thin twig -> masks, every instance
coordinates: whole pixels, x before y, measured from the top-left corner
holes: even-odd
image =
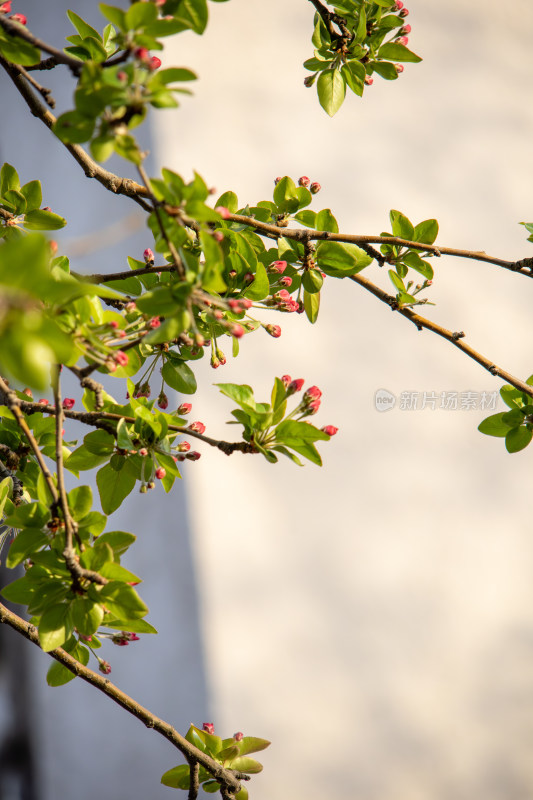
[[[142,164],[138,164],[138,170],[147,192],[151,200],[154,213],[156,217],[161,234],[165,241],[174,263],[176,272],[181,279],[185,279],[185,269],[181,258],[174,244],[170,239],[165,229],[160,213],[159,204],[151,190],[149,179]]]
[[[199,785],[199,763],[196,759],[192,759],[189,761],[190,771],[190,782],[188,796],[188,800],[194,800],[198,797]]]
[[[2,13],[0,16],[0,26],[10,35],[17,36],[39,49],[52,55],[57,63],[61,63],[67,65],[75,76],[79,74],[84,63],[79,60],[43,41],[30,32],[26,27]]]
[[[60,647],[47,653],[53,658],[64,666],[75,675],[101,691],[126,711],[143,722],[145,726],[158,732],[188,759],[197,761],[224,787],[235,793],[240,790],[240,782],[233,772],[224,768],[206,754],[191,744],[170,725],[133,700],[129,695],[119,689],[105,677],[84,666],[72,656]],[[0,622],[8,625],[34,644],[40,646],[37,629],[12,612],[0,603]]]
[[[492,361],[474,349],[463,341],[464,332],[453,332],[444,328],[436,323],[421,316],[409,308],[397,307],[396,298],[386,292],[358,273],[357,275],[350,276],[351,280],[364,288],[395,311],[408,319],[415,324],[418,330],[427,329],[447,340],[493,375],[499,377],[520,391],[533,398],[533,387],[499,367]]]

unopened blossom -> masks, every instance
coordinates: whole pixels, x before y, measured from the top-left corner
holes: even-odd
[[[204,423],[199,421],[195,421],[189,426],[189,430],[202,434],[206,431],[206,427]]]

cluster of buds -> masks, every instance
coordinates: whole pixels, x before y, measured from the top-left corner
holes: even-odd
[[[186,460],[195,461],[199,460],[201,456],[201,452],[189,450],[188,452],[180,452],[174,458],[176,462],[182,462]],[[183,442],[175,448],[179,451],[186,445],[189,443]]]
[[[300,417],[310,416],[316,414],[320,408],[322,392],[317,386],[313,385],[306,390],[297,409],[300,413]],[[283,375],[281,379],[286,391],[286,396],[288,397],[302,390],[304,383],[304,379],[292,379],[290,375]],[[320,429],[330,437],[336,434],[339,429],[334,426],[328,425]]]
[[[273,295],[273,301],[272,305],[275,305],[279,311],[292,312],[300,312],[300,303],[292,298],[286,289],[282,289]]]
[[[121,633],[113,634],[111,638],[112,642],[118,646],[127,646],[130,642],[134,641],[138,641],[141,639],[136,633],[123,631]]]
[[[307,416],[313,415],[318,412],[321,402],[322,391],[316,386],[311,386],[306,391],[303,396],[301,404],[302,411],[302,415]]]
[[[147,381],[141,384],[139,383],[135,384],[133,396],[135,398],[149,398],[151,391],[151,387]]]
[[[244,298],[236,298],[228,300],[228,305],[231,311],[235,313],[243,313],[247,310],[251,308],[253,304],[251,300],[243,297]]]
[[[396,0],[395,5],[395,9],[399,12],[399,16],[403,17],[404,18],[409,15],[409,10],[404,6],[404,2],[401,0]]]
[[[141,64],[151,71],[155,71],[160,67],[162,62],[158,57],[154,56],[151,57],[149,52],[147,48],[143,47],[137,47],[133,52],[134,56]]]
[[[301,176],[298,181],[299,185],[309,189],[309,190],[313,195],[319,192],[322,186],[317,182],[311,182],[307,176]]]

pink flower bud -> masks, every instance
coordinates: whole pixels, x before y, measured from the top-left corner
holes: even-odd
[[[254,274],[249,272],[245,274],[243,279],[246,284],[249,284],[253,282],[255,278]]]
[[[283,276],[280,280],[280,284],[288,287],[292,285],[292,278],[289,276]]]
[[[299,178],[298,183],[299,185],[304,187],[308,187],[310,183],[310,179],[306,176],[303,176]]]
[[[306,410],[306,414],[309,415],[313,415],[317,413],[319,409],[321,403],[320,399],[316,399],[309,403]]]
[[[199,421],[196,421],[189,425],[189,430],[202,434],[205,432],[206,428],[205,424]]]
[[[275,294],[275,297],[280,300],[285,301],[291,300],[290,294],[289,293],[286,289],[282,289]]]
[[[197,461],[201,457],[201,453],[197,451],[191,451],[186,454],[186,458],[189,460],[193,461]]]
[[[288,388],[292,380],[290,376],[288,375],[283,375],[281,378],[282,383],[284,384],[285,388]]]
[[[216,206],[215,210],[222,218],[223,219],[228,219],[230,216],[230,212],[226,207],[222,206]]]
[[[153,329],[158,328],[161,324],[160,318],[158,317],[153,317],[149,322],[149,327]]]
[[[409,10],[406,8],[405,8],[401,10],[399,16],[403,18],[404,18],[409,15]]]
[[[27,18],[24,14],[16,13],[9,18],[12,20],[21,24],[22,25],[26,26],[27,22]]]
[[[162,467],[158,467],[155,472],[155,476],[158,480],[162,480],[166,475],[166,470]]]
[[[176,448],[177,452],[189,452],[191,447],[190,443],[187,441],[182,441]]]
[[[274,179],[275,186],[276,185],[281,181],[281,178],[282,180],[281,176],[279,176]]]
[[[53,257],[56,253],[58,249],[58,244],[55,240],[51,240],[49,243],[50,251]]]
[[[130,313],[136,309],[136,304],[134,301],[130,301],[126,304],[125,308],[128,313]]]
[[[192,404],[188,403],[183,403],[177,408],[177,413],[181,415],[185,415],[189,413],[192,409]]]
[[[398,74],[402,73],[404,70],[404,66],[401,64],[394,64],[395,67]]]
[[[117,329],[119,326],[117,321],[115,320],[113,320],[108,323],[111,328],[113,329]]]
[[[268,324],[265,328],[268,333],[274,338],[279,338],[281,335],[281,327],[277,325]]]
[[[207,732],[209,734],[213,735],[215,731],[214,724],[212,723],[204,722],[202,726],[203,731]]]
[[[106,661],[102,659],[99,659],[99,669],[102,673],[106,675],[111,673],[111,665]]]
[[[140,449],[139,449],[138,453],[141,457],[145,457],[148,455],[148,451],[146,447],[145,449],[144,447]]]
[[[129,360],[128,356],[125,352],[118,350],[114,355],[115,362],[121,366],[125,366],[127,365]]]
[[[295,379],[290,382],[288,389],[287,388],[288,393],[292,394],[297,392],[301,390],[304,384],[304,379]]]
[[[401,10],[404,6],[404,4],[402,0],[396,0],[395,5],[395,7],[397,11]]]
[[[220,361],[213,353],[210,360],[210,364],[213,369],[217,369],[220,365]]]
[[[126,82],[128,77],[126,73],[123,71],[119,71],[117,74],[117,79],[122,82]]]
[[[45,405],[43,406],[47,406],[49,405],[49,401],[47,399],[41,398],[43,399],[39,399],[38,404]]]
[[[403,36],[396,38],[395,42],[404,46],[407,46],[409,39],[408,41],[408,37],[404,36]]]
[[[304,401],[307,402],[319,399],[322,395],[321,390],[316,386],[311,386],[305,391],[303,398]]]
[[[166,394],[163,392],[161,392],[158,398],[158,406],[163,410],[167,409],[169,404],[168,398]]]
[[[23,394],[24,394],[30,398],[34,399],[33,398],[33,394],[31,390],[27,387],[23,390]]]
[[[240,338],[244,335],[245,331],[242,325],[239,324],[235,324],[231,326],[230,331],[231,335],[232,335],[236,338]]]
[[[321,189],[321,185],[317,182],[313,182],[309,187],[310,191],[313,195],[318,193]]]
[[[218,242],[222,242],[224,239],[224,233],[221,231],[215,231],[213,234],[213,238]]]
[[[134,55],[139,61],[146,62],[149,60],[149,52],[147,48],[143,47],[136,47],[133,52]]]
[[[150,262],[154,262],[154,255],[153,251],[149,248],[146,248],[143,253],[143,257],[145,262],[148,263]]]
[[[62,404],[63,408],[68,410],[72,408],[75,404],[75,399],[73,398],[64,398]]]
[[[325,433],[330,436],[334,436],[338,431],[338,428],[332,425],[323,426],[321,430]]]
[[[151,71],[154,71],[161,67],[161,60],[156,56],[152,56],[149,63],[149,67]]]
[[[287,267],[287,262],[283,260],[279,260],[273,262],[269,267],[269,271],[281,274],[284,272]]]
[[[241,732],[236,732],[235,734],[234,732],[233,738],[238,742],[242,741],[244,737],[244,734]]]
[[[374,82],[372,77],[367,75],[364,80],[365,85],[371,86],[373,83]]]
[[[1,3],[0,6],[0,12],[7,13],[11,12],[11,4],[12,0],[6,0],[6,2]]]
[[[402,35],[406,35],[410,33],[412,29],[409,23],[400,29],[399,34]]]
[[[45,208],[44,206],[42,210],[45,211],[51,212],[51,207],[47,206]],[[1,7],[0,10],[1,12]]]

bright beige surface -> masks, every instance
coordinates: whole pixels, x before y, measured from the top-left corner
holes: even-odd
[[[215,722],[223,735],[238,729],[274,740],[263,775],[252,782],[253,799],[350,797],[359,800],[415,800],[429,798],[510,799],[531,797],[533,778],[529,755],[533,726],[533,533],[530,522],[530,493],[533,451],[507,457],[501,441],[480,436],[475,428],[486,413],[475,411],[374,411],[374,391],[493,392],[500,383],[444,342],[415,328],[354,286],[327,279],[319,323],[312,329],[302,317],[281,319],[284,334],[278,342],[260,333],[242,343],[242,358],[217,371],[203,370],[203,387],[215,381],[252,382],[260,398],[269,390],[273,376],[287,373],[319,385],[325,393],[319,423],[339,425],[339,435],[322,449],[325,468],[268,465],[251,458],[207,454],[188,468]],[[301,63],[309,54],[312,10],[307,2],[235,0],[211,5],[213,24],[204,40],[191,36],[164,55],[166,62],[197,67],[202,79],[195,95],[158,130],[160,162],[188,174],[194,167],[221,192],[232,187],[243,204],[268,197],[275,175],[308,175],[323,185],[314,208],[332,207],[344,232],[378,233],[387,229],[389,208],[400,208],[415,222],[436,215],[443,245],[479,249],[510,259],[533,254],[518,221],[533,219],[531,147],[532,115],[531,3],[409,1],[410,45],[425,58],[421,66],[408,65],[396,85],[378,79],[362,101],[351,96],[333,121],[319,108],[314,90],[304,90]],[[533,282],[489,266],[463,260],[441,259],[427,314],[451,329],[465,330],[469,342],[516,374],[526,378],[533,370],[529,323]],[[232,406],[212,389],[195,399],[194,417],[208,423],[208,433],[231,438],[236,429],[223,428]],[[388,289],[388,278],[372,265],[366,273]],[[332,735],[322,751],[319,738]]]

